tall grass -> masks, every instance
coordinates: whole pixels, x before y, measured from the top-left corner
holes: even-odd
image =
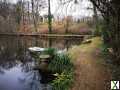
[[[48,70],[54,72],[52,73],[56,73],[55,74],[57,78],[56,77],[53,81],[52,80],[50,84],[52,85],[52,90],[68,90],[71,84],[72,84],[73,78],[73,70],[74,72],[72,61],[71,63],[71,58],[67,55],[69,54],[61,54],[63,53],[58,54],[56,50],[57,49],[52,48],[48,48],[41,54],[46,54],[51,56],[50,59],[50,61],[48,65]],[[35,56],[37,59],[39,55],[35,55]]]
[[[50,71],[61,73],[66,70],[68,71],[72,69],[73,68],[73,64],[72,64],[68,55],[62,54],[56,54],[54,58],[52,59],[50,64],[49,65],[49,70],[52,70]]]
[[[43,54],[47,54],[51,56],[55,56],[56,52],[56,49],[52,48],[48,48],[44,50],[46,51],[43,52]]]
[[[49,69],[50,70],[55,73],[57,73],[56,76],[57,74],[57,78],[51,82],[51,85],[54,87],[51,89],[56,90],[68,90],[70,85],[71,85],[71,84],[73,80],[73,74],[74,68],[73,70],[73,65],[70,60],[69,56],[66,54],[56,54],[52,60],[51,61],[48,67]]]

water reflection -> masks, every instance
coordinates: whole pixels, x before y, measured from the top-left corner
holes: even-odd
[[[47,84],[41,82],[44,82],[48,80],[44,80],[44,78],[45,74],[42,75],[42,73],[37,71],[32,70],[32,66],[34,66],[34,58],[32,58],[27,49],[29,47],[36,46],[44,48],[49,47],[53,47],[61,50],[67,48],[67,49],[73,45],[77,45],[80,44],[82,39],[80,38],[49,38],[31,37],[25,37],[7,36],[0,36],[0,90],[44,90],[45,88],[49,88],[50,90],[50,86]]]

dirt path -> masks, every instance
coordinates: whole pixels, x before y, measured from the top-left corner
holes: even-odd
[[[75,81],[73,85],[71,90],[111,90],[107,88],[111,84],[107,85],[111,79],[111,75],[108,69],[105,65],[104,63],[103,65],[103,61],[102,57],[100,57],[98,53],[99,53],[99,49],[98,47],[101,42],[100,43],[100,38],[96,38],[92,40],[92,43],[84,46],[84,45],[79,47],[75,47],[71,49],[72,51],[73,56],[75,53],[76,60],[74,61],[75,69]],[[76,51],[72,50],[75,49]]]

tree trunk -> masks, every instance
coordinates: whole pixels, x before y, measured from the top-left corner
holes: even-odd
[[[32,8],[32,13],[34,26],[36,33],[38,30],[37,29],[37,25],[36,20],[34,8],[35,8],[34,1],[35,0],[31,0]]]
[[[50,0],[48,0],[48,24],[49,34],[53,33],[52,32],[52,22],[51,11]]]

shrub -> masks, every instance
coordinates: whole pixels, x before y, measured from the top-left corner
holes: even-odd
[[[52,90],[68,90],[70,85],[71,85],[71,84],[73,80],[73,65],[70,60],[69,56],[65,54],[56,54],[52,60],[51,61],[48,67],[48,69],[55,73],[57,73],[57,78],[51,82],[52,88],[53,86]]]
[[[51,89],[56,90],[68,90],[70,85],[72,84],[73,80],[73,72],[69,72],[65,71],[60,74],[58,76],[55,80],[53,80],[52,84],[53,88]]]
[[[102,44],[100,49],[101,49],[102,54],[101,52],[101,54],[105,56],[108,55],[109,51],[108,50],[108,46],[106,44]]]
[[[70,69],[74,67],[73,66],[71,62],[70,61],[70,57],[69,59],[68,55],[60,54],[56,54],[52,60],[51,61],[51,62],[48,67],[50,71],[51,69],[52,72],[56,72],[61,73],[65,70],[69,70],[67,71],[72,70]]]
[[[56,49],[52,48],[47,48],[46,50],[45,48],[44,54],[49,54],[47,55],[54,56],[56,53]]]

